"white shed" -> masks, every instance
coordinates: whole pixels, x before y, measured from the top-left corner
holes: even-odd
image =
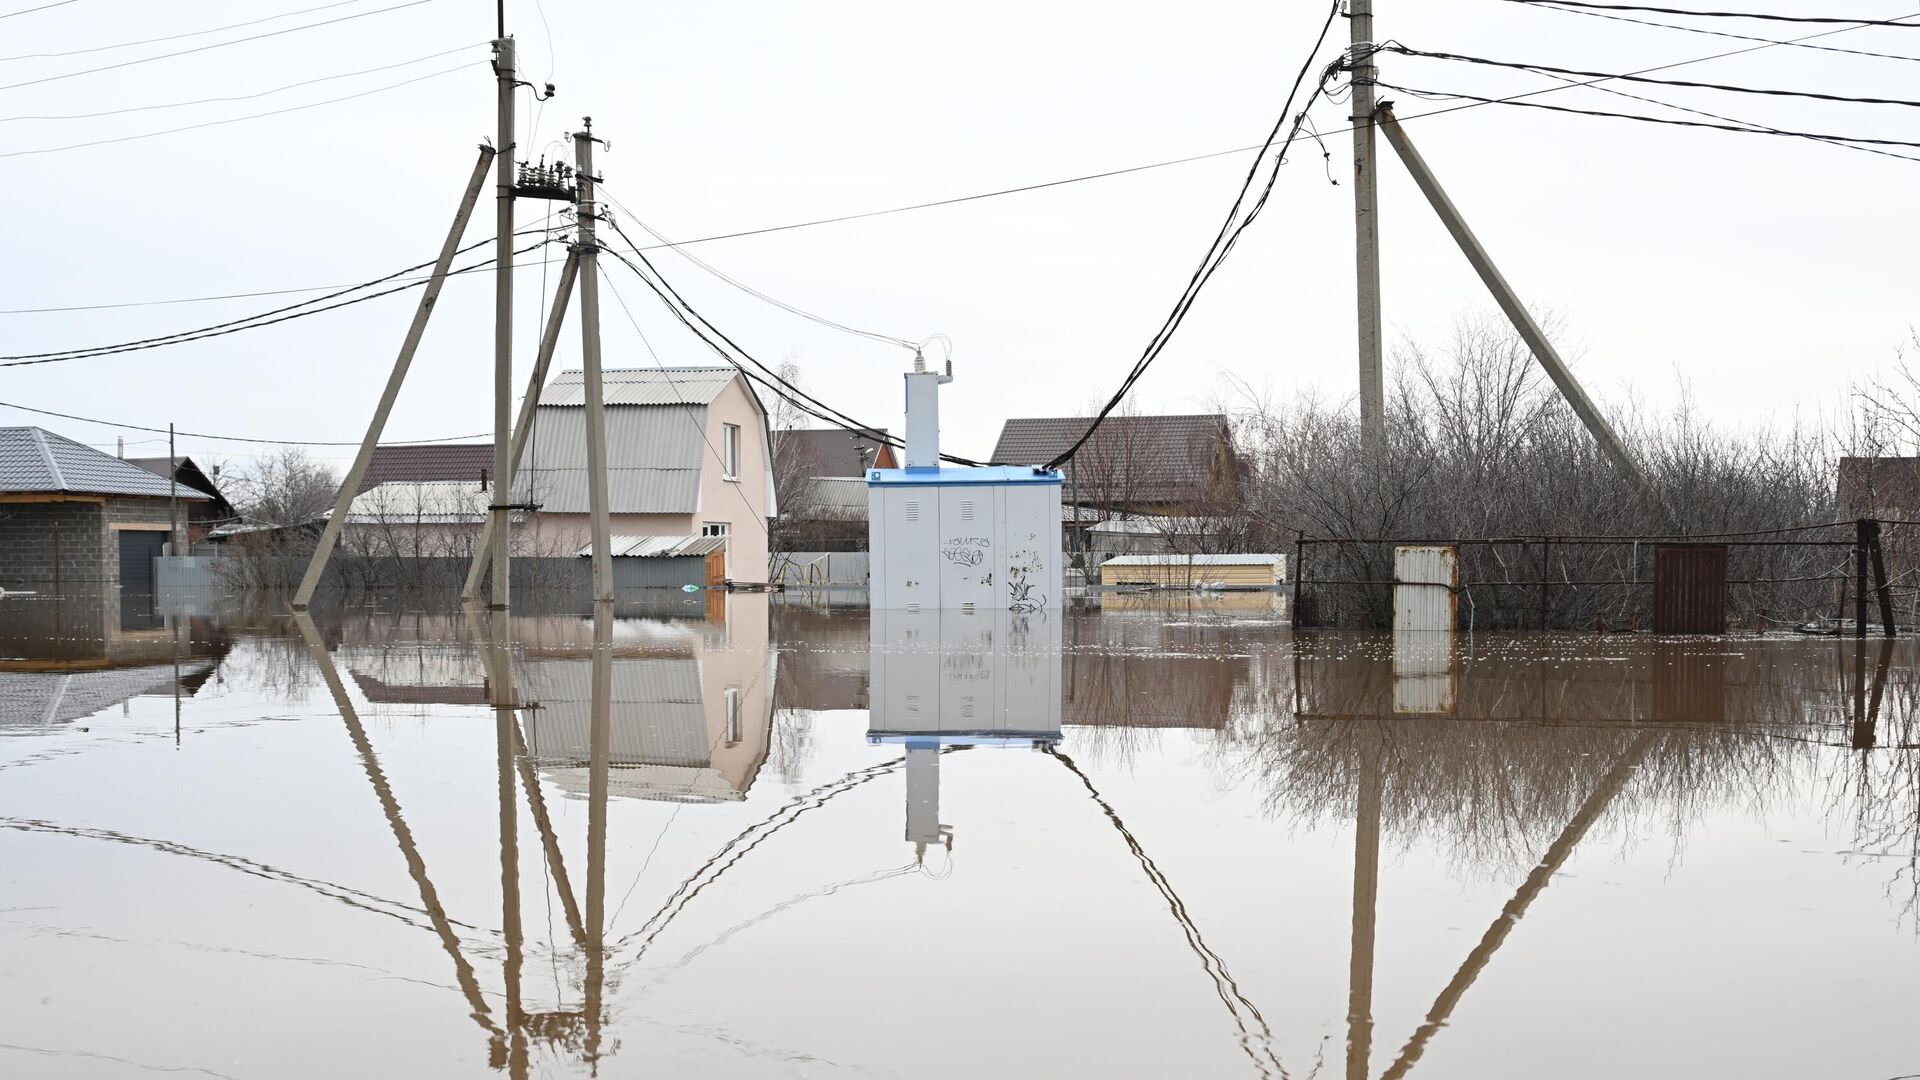
[[[990,466],[868,471],[871,604],[874,608],[1039,611],[1059,608],[1062,594],[1061,479],[1059,472],[1028,467]]]

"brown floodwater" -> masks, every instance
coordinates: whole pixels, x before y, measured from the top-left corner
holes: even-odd
[[[44,597],[0,605],[0,1077],[61,1078],[858,1077],[1836,1078],[1882,1080],[1920,1075],[1920,684],[1915,641],[1490,635],[1446,641],[1291,631],[1266,596],[1188,602],[1118,597],[1051,615],[913,615],[737,595],[620,605],[605,615],[347,611],[304,621],[281,615],[63,612]]]

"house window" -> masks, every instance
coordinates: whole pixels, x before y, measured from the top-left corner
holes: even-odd
[[[701,536],[714,537],[727,537],[730,533],[730,524],[725,522],[709,522],[702,525]]]
[[[722,452],[723,480],[738,481],[739,475],[741,426],[733,424],[724,424]]]
[[[742,733],[741,690],[737,688],[727,688],[723,691],[724,715],[723,742],[728,747],[737,745],[741,741]]]

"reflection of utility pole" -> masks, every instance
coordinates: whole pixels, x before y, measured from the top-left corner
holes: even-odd
[[[1851,747],[1856,750],[1871,750],[1877,745],[1877,715],[1882,702],[1894,643],[1892,638],[1882,640],[1873,673],[1870,696],[1866,690],[1866,660],[1864,640],[1858,641],[1856,649],[1855,709]]]
[[[1654,732],[1643,732],[1603,777],[1504,908],[1440,994],[1423,1022],[1392,1065],[1382,1075],[1381,1080],[1398,1080],[1420,1059],[1429,1040],[1449,1019],[1454,1009],[1530,906],[1556,874],[1606,808],[1613,802],[1652,747]]]
[[[484,650],[489,659],[489,683],[496,724],[497,783],[499,798],[500,866],[502,897],[502,925],[505,947],[503,979],[505,985],[509,1075],[517,1078],[527,1076],[529,1062],[526,1015],[521,995],[524,960],[524,940],[521,910],[518,835],[518,802],[515,775],[517,705],[512,682],[510,655],[504,638],[509,618],[503,612],[492,618]]]
[[[1373,1023],[1371,1015],[1374,962],[1383,772],[1383,751],[1376,731],[1370,730],[1358,777],[1349,979],[1347,1080],[1368,1080]]]
[[[605,889],[611,731],[612,605],[595,603],[595,630],[591,677],[589,790],[586,910],[587,951],[585,997],[586,1024],[585,1058],[590,1068],[597,1068],[601,1039],[605,953]]]
[[[905,757],[906,817],[905,838],[915,845],[916,862],[922,862],[928,846],[944,846],[950,851],[952,847],[952,829],[939,823],[939,761],[941,750],[937,740],[912,740],[906,744]]]
[[[472,1010],[470,1015],[491,1035],[496,1048],[505,1035],[493,1022],[473,969],[461,952],[460,941],[427,874],[423,860],[365,730],[347,694],[344,685],[311,617],[302,612],[295,614],[296,625],[334,701],[362,763],[421,898],[422,905],[454,966],[456,979]]]

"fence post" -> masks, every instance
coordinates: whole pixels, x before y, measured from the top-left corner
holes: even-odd
[[[1856,520],[1855,561],[1855,636],[1862,639],[1866,634],[1867,615],[1868,538],[1871,519],[1863,518]]]
[[[1894,637],[1896,633],[1892,600],[1886,569],[1882,539],[1882,524],[1877,520],[1870,519],[1863,523],[1867,526],[1874,583],[1878,599],[1884,635],[1889,638]]]
[[[1552,545],[1550,540],[1542,538],[1542,565],[1540,589],[1539,629],[1544,632],[1549,629],[1549,605],[1550,601],[1549,586]]]
[[[1302,628],[1306,625],[1302,620],[1305,609],[1306,565],[1304,561],[1304,552],[1307,545],[1303,530],[1296,530],[1296,559],[1294,571],[1294,593],[1293,624],[1296,629]]]

